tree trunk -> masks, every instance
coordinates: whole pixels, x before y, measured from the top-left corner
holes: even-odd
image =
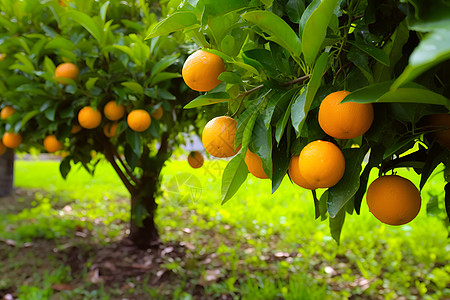
[[[154,195],[149,195],[145,197],[132,196],[131,201],[131,207],[130,230],[129,239],[138,247],[144,249],[150,248],[160,245],[161,241],[154,219],[157,207]],[[139,218],[138,208],[139,204],[145,206],[148,214],[142,221],[142,226],[138,226],[138,222],[137,218]],[[149,210],[150,207],[153,207],[153,210]],[[143,203],[139,203],[140,200]]]
[[[154,170],[148,174],[144,173],[141,179],[141,184],[137,187],[135,195],[131,195],[131,208],[130,231],[129,239],[138,247],[146,249],[160,245],[161,241],[154,219],[156,214],[157,207],[156,198],[160,183],[159,180],[160,170]],[[141,223],[139,220],[144,216]]]
[[[14,169],[14,150],[9,149],[2,155],[0,155],[0,197],[6,196],[11,194],[13,189]]]

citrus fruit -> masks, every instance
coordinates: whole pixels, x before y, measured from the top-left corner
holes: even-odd
[[[245,156],[245,162],[248,168],[248,171],[256,177],[262,179],[267,179],[269,178],[265,172],[263,168],[262,161],[260,157],[256,154],[252,152],[248,149]]]
[[[104,126],[104,134],[109,138],[111,138],[115,136],[117,131],[118,125],[120,123],[116,122],[113,122],[115,123],[109,123]]]
[[[0,141],[0,155],[2,155],[6,152],[7,148],[8,147],[5,147]]]
[[[72,63],[66,62],[68,63],[63,63],[57,66],[55,70],[55,80],[61,84],[65,84],[69,83],[64,79],[68,78],[74,80],[78,77],[79,73],[79,70],[77,66]]]
[[[15,148],[19,146],[22,142],[22,137],[18,132],[17,134],[12,132],[8,132],[4,133],[2,140],[3,145],[9,148]]]
[[[116,121],[120,119],[124,116],[125,112],[125,106],[122,104],[118,105],[116,101],[110,101],[105,105],[104,110],[104,114],[106,118],[112,121]]]
[[[80,132],[82,128],[81,126],[77,124],[73,124],[71,129],[70,133],[73,134]]]
[[[11,106],[5,106],[0,112],[0,117],[1,119],[5,119],[9,117],[15,113],[17,111]]]
[[[209,91],[211,90],[221,83],[221,82],[218,78],[221,73],[225,71],[224,62],[219,56],[202,50],[198,50],[189,56],[184,63],[182,70],[182,76],[186,84],[193,90],[203,92]]]
[[[0,61],[3,61],[5,59],[6,55],[7,54],[1,53],[0,54]]]
[[[416,186],[408,179],[395,175],[386,175],[378,178],[371,183],[367,191],[366,198],[369,210],[377,219],[386,224],[393,225],[402,225],[411,221],[416,217],[420,210],[421,204],[421,198],[420,193]]]
[[[129,126],[129,127],[135,131],[140,132],[144,131],[149,128],[149,127],[151,123],[151,118],[148,112],[142,109],[136,109],[129,113],[127,118],[127,122]]]
[[[202,137],[202,142],[207,152],[212,156],[221,158],[234,156],[239,150],[235,150],[234,144],[237,127],[237,122],[233,119],[229,117],[225,116],[221,116],[213,119],[209,121],[206,125],[203,130]]]
[[[204,161],[204,159],[202,155],[199,151],[192,151],[188,156],[188,162],[191,167],[195,169],[199,168],[203,165]]]
[[[78,114],[78,122],[80,126],[87,129],[91,129],[95,128],[99,126],[101,122],[101,115],[100,111],[89,106],[86,106],[81,109]]]
[[[450,149],[450,114],[446,113],[448,114],[435,114],[427,116],[427,123],[433,131],[432,135],[433,134],[436,138],[437,141],[443,146],[449,149]]]
[[[43,142],[44,147],[48,153],[53,153],[62,149],[63,147],[62,143],[56,139],[55,135],[50,135],[46,137]]]
[[[299,155],[296,155],[291,158],[291,163],[290,161],[288,172],[291,179],[294,183],[303,188],[311,190],[316,189],[316,187],[312,185],[310,185],[300,173],[299,164]]]
[[[363,104],[359,103],[349,102],[341,104],[339,103],[350,93],[347,91],[339,91],[330,94],[324,98],[320,106],[318,119],[320,126],[325,133],[335,138],[342,139],[352,139],[362,135],[371,127],[374,117],[373,105],[370,103]]]
[[[159,120],[162,118],[163,114],[163,109],[161,106],[157,108],[154,112],[150,114],[152,118],[156,118],[154,119]]]
[[[319,140],[310,143],[303,148],[299,156],[299,161],[298,159],[300,173],[309,185],[318,188],[328,188],[333,186],[339,182],[343,175],[345,170],[345,159],[340,149],[334,144],[330,142]]]

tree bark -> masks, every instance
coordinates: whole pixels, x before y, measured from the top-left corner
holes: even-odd
[[[14,150],[9,149],[2,155],[0,155],[0,197],[6,196],[11,194],[13,190],[14,168]]]

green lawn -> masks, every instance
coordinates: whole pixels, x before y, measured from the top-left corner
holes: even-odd
[[[396,227],[382,224],[369,213],[364,201],[360,215],[347,216],[339,245],[329,236],[328,221],[315,220],[311,193],[291,184],[287,177],[277,192],[271,195],[271,182],[250,177],[233,199],[224,205],[220,206],[220,174],[226,164],[222,161],[208,161],[201,169],[193,170],[184,161],[176,161],[168,164],[164,170],[163,195],[160,200],[157,222],[164,242],[181,241],[191,246],[189,252],[195,263],[206,255],[218,254],[210,265],[174,261],[163,266],[177,275],[181,286],[172,286],[172,298],[191,299],[191,290],[182,287],[188,282],[197,280],[196,284],[201,283],[210,298],[226,295],[233,298],[256,299],[346,299],[350,297],[373,299],[397,299],[402,296],[408,299],[444,299],[450,297],[450,247],[447,229],[442,221],[443,215],[427,216],[427,204],[430,194],[435,195],[443,207],[443,172],[437,173],[422,191],[423,201],[420,215],[408,225]],[[77,226],[85,226],[94,236],[95,243],[106,244],[122,237],[126,223],[129,219],[127,194],[112,169],[107,164],[100,164],[94,178],[76,167],[64,182],[59,175],[58,162],[16,161],[15,183],[17,187],[39,189],[32,208],[24,210],[15,217],[8,209],[1,215],[0,228],[6,237],[20,242],[32,241],[39,238],[53,239],[72,236]],[[162,287],[147,287],[140,281],[136,290],[155,298],[163,294]],[[107,300],[115,291],[107,289],[93,296]],[[420,179],[412,172],[400,172],[418,185]],[[214,271],[218,280],[204,281],[205,275]],[[81,297],[82,291],[78,290],[66,297]]]

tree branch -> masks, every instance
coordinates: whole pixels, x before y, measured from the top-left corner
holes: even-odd
[[[101,144],[103,145],[105,157],[111,164],[121,180],[131,195],[135,195],[135,186],[133,185],[119,166],[115,160],[114,154],[112,148],[113,150],[113,148],[110,142],[105,138],[99,137]]]
[[[140,184],[140,180],[133,174],[129,167],[128,167],[120,156],[115,147],[111,147],[113,153],[112,153],[115,158],[117,158],[117,159],[125,170],[130,179],[135,182],[136,185]]]

